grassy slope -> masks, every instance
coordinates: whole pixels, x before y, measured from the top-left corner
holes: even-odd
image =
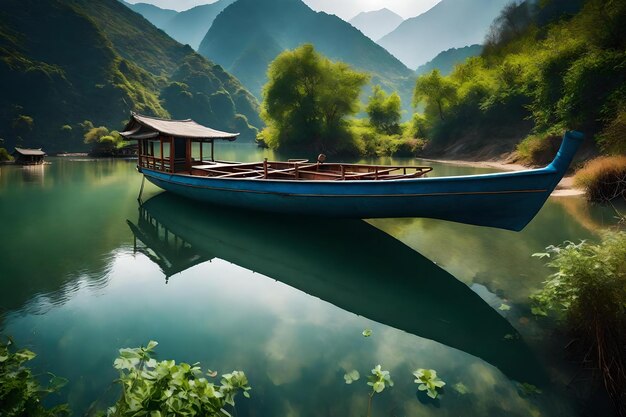
[[[53,0],[42,2],[31,0],[6,0],[0,13],[0,89],[4,92],[0,97],[0,136],[6,140],[6,146],[10,148],[17,143],[27,146],[44,146],[48,151],[84,149],[81,130],[78,123],[87,120],[119,129],[131,110],[163,116],[177,112],[176,103],[163,101],[162,90],[175,80],[188,82],[189,94],[210,96],[224,89],[234,104],[233,112],[224,114],[231,120],[220,120],[225,125],[246,130],[246,126],[233,113],[244,113],[253,123],[258,123],[257,102],[234,78],[190,49],[175,42],[144,19],[115,0]],[[207,119],[217,119],[207,104]],[[253,136],[255,130],[249,129],[249,136]]]

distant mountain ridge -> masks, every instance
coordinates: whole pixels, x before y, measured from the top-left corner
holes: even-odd
[[[434,59],[423,65],[417,68],[416,73],[420,75],[431,72],[432,70],[437,69],[441,72],[442,75],[448,75],[453,71],[455,66],[464,62],[468,58],[480,55],[484,49],[482,45],[477,44],[475,45],[468,46],[461,48],[451,48],[438,54]]]
[[[374,11],[361,12],[348,22],[358,29],[372,40],[376,41],[396,28],[404,20],[401,16],[386,8]]]
[[[143,16],[157,27],[163,30],[174,39],[183,44],[188,44],[195,50],[197,50],[202,40],[211,26],[216,16],[225,8],[237,0],[218,0],[210,4],[200,5],[184,11],[178,12],[173,10],[163,9],[151,4],[141,3],[131,4],[122,0],[125,5]]]
[[[405,20],[395,30],[381,38],[378,42],[406,65],[411,68],[416,68],[433,59],[437,54],[450,48],[457,48],[483,42],[490,25],[502,9],[511,0],[443,0],[426,12],[416,17]]]
[[[89,120],[96,126],[104,125],[112,129],[121,129],[131,110],[160,117],[191,118],[218,129],[241,132],[243,138],[254,139],[257,130],[251,125],[260,126],[257,101],[235,78],[188,47],[178,43],[137,14],[115,0],[5,0],[0,11],[0,134],[8,148],[16,145],[42,147],[49,151],[86,149],[83,143],[83,121]]]
[[[344,61],[357,69],[371,73],[373,78],[373,83],[378,83],[388,90],[397,90],[402,94],[404,105],[410,105],[410,97],[415,74],[383,48],[364,35],[360,31],[336,16],[314,11],[300,0],[239,0],[225,9],[216,19],[199,48],[200,53],[218,63],[238,77],[251,92],[260,98],[262,88],[266,81],[266,74],[269,63],[283,50],[292,49],[306,43],[312,43],[318,51],[331,59]]]

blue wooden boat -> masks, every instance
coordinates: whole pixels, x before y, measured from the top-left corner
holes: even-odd
[[[218,139],[235,140],[238,134],[217,131],[200,125],[191,120],[165,120],[133,114],[122,135],[129,140],[139,140],[138,170],[151,182],[167,191],[208,203],[270,212],[346,218],[379,218],[422,217],[520,231],[534,218],[567,170],[583,138],[580,132],[566,132],[561,147],[552,163],[544,168],[513,172],[466,176],[444,177],[424,177],[433,168],[420,166],[388,166],[326,163],[322,154],[313,164],[303,159],[283,162],[240,163],[214,160],[213,143]],[[211,147],[210,158],[204,159],[204,147],[207,142]],[[194,143],[200,143],[194,155]]]

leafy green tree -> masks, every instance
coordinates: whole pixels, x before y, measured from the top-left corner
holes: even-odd
[[[333,62],[316,52],[312,45],[306,44],[298,48],[281,53],[270,65],[268,72],[269,80],[263,91],[262,117],[268,126],[262,133],[263,140],[272,148],[295,148],[329,152],[346,150],[353,147],[352,138],[346,122],[346,117],[355,114],[359,108],[359,97],[362,87],[367,83],[369,76],[351,69],[347,64],[340,62]]]
[[[457,96],[457,90],[454,84],[446,77],[442,77],[439,70],[435,69],[429,74],[423,75],[417,79],[414,91],[413,100],[413,106],[415,107],[424,101],[426,104],[426,114],[429,115],[433,114],[437,115],[440,120],[444,121],[446,111],[450,106],[456,102]]]
[[[115,151],[115,149],[121,147],[123,144],[123,139],[118,131],[109,131],[104,125],[99,127],[93,127],[86,132],[84,136],[84,143],[92,145],[92,153],[98,155],[109,155]]]
[[[401,99],[397,92],[395,92],[389,95],[382,89],[380,85],[375,85],[372,96],[370,96],[366,110],[370,119],[370,123],[378,132],[389,134],[395,134],[400,132],[401,106]]]

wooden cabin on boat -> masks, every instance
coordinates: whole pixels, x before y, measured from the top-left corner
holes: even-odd
[[[168,120],[131,113],[131,118],[121,135],[127,140],[136,140],[138,145],[138,167],[171,173],[192,173],[194,166],[214,163],[214,140],[223,140],[234,141],[239,134],[223,132],[203,126],[190,119],[182,120]],[[208,144],[210,153],[207,154],[206,144]]]
[[[184,120],[167,120],[131,113],[131,118],[121,135],[127,140],[138,140],[138,168],[169,173],[221,179],[273,179],[302,181],[307,180],[328,180],[335,181],[358,180],[385,180],[419,178],[431,171],[432,167],[416,166],[388,166],[359,164],[327,163],[325,155],[320,155],[317,161],[311,162],[305,159],[293,159],[286,161],[264,161],[248,163],[215,160],[214,145],[215,140],[223,140],[234,141],[239,134],[223,132],[201,125],[190,119]],[[210,147],[208,156],[206,146],[207,142]]]
[[[15,159],[15,164],[28,165],[39,165],[43,164],[46,153],[40,148],[37,149],[21,148],[16,147],[12,155]]]

